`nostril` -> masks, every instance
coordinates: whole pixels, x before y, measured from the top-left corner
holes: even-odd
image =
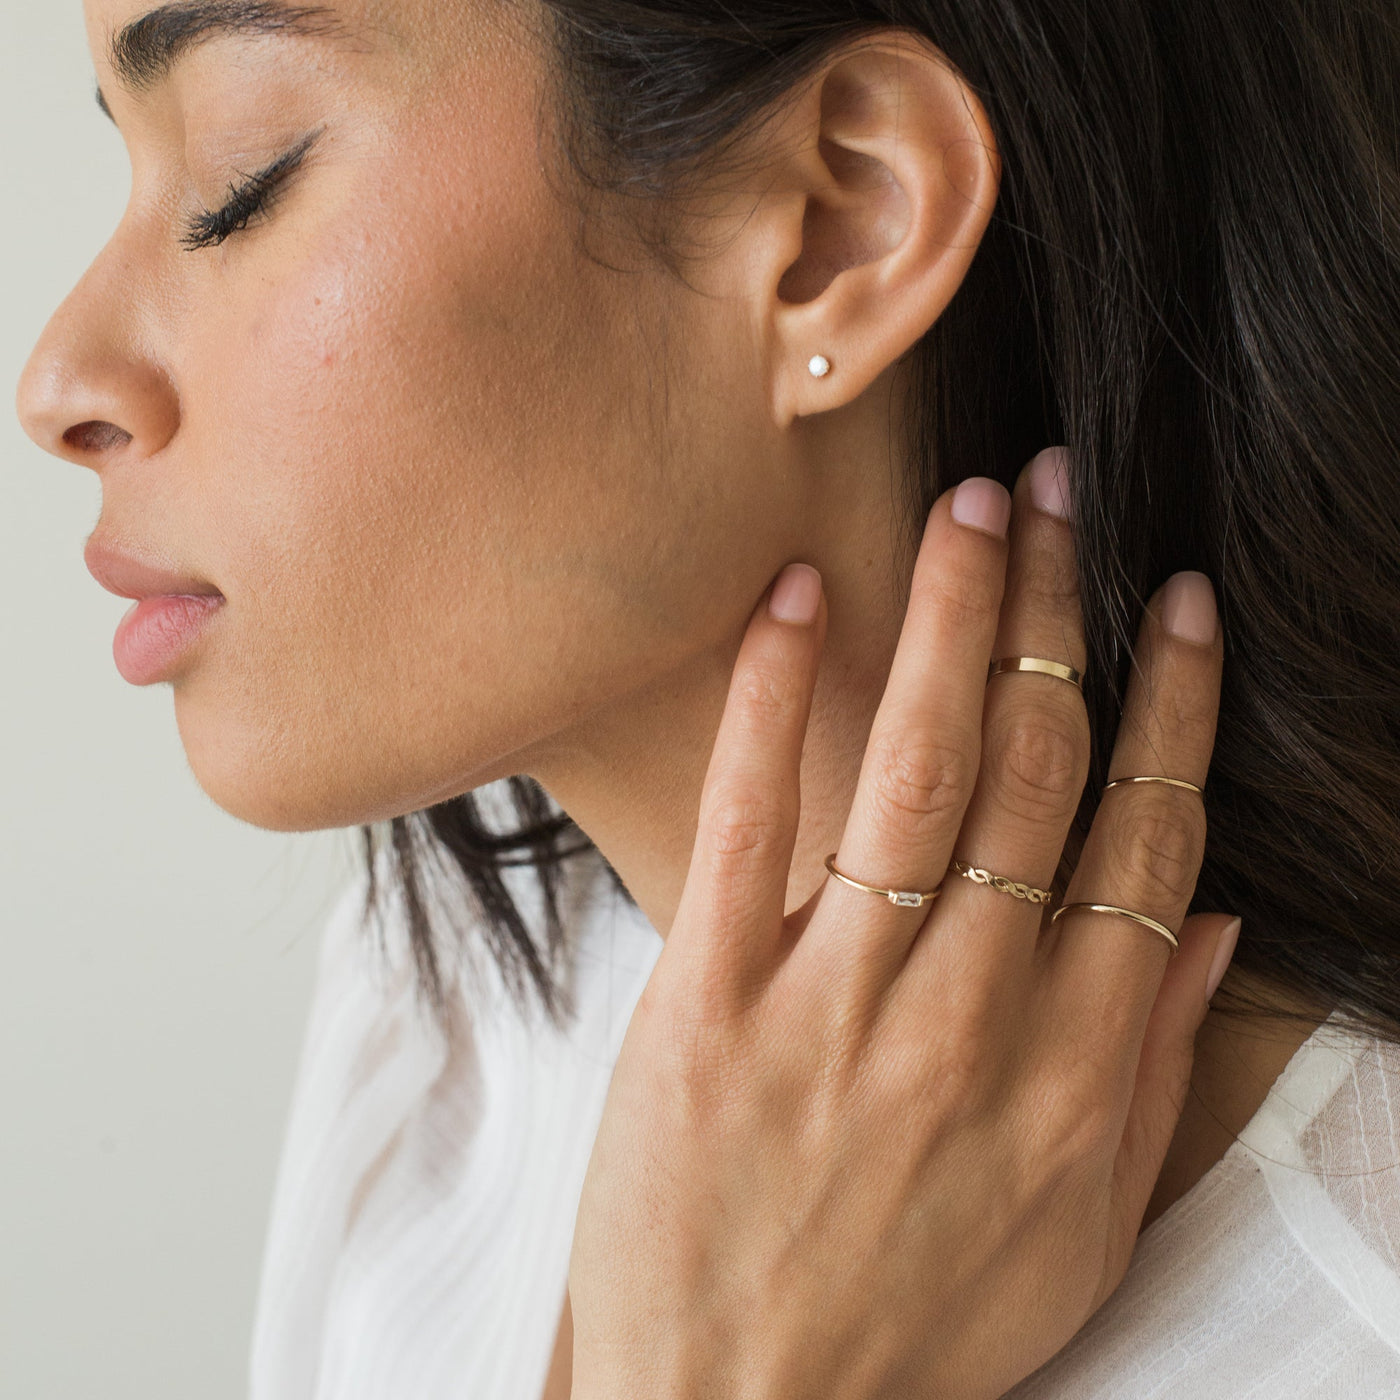
[[[73,450],[86,453],[98,453],[122,446],[131,441],[131,434],[107,421],[93,420],[74,425],[63,433],[63,442]]]

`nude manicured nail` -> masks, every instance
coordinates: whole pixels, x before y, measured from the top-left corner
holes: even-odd
[[[1214,591],[1208,576],[1196,571],[1182,571],[1173,575],[1166,584],[1162,601],[1162,622],[1167,631],[1183,640],[1202,645],[1209,645],[1215,640],[1218,624]]]
[[[1064,520],[1069,519],[1071,511],[1068,489],[1066,452],[1063,448],[1053,447],[1044,450],[1034,458],[1028,470],[1030,492],[1033,503],[1038,510]]]
[[[958,523],[1001,537],[1005,536],[1011,512],[1011,498],[1005,487],[993,479],[985,477],[970,477],[959,484],[954,493],[951,505],[951,515]]]
[[[1230,924],[1226,925],[1220,936],[1206,983],[1206,1001],[1210,1000],[1218,988],[1234,952],[1242,922],[1241,917],[1236,917]]]
[[[777,620],[798,625],[810,625],[816,619],[821,595],[821,578],[817,570],[806,564],[796,563],[786,566],[775,581],[770,595],[769,614]]]

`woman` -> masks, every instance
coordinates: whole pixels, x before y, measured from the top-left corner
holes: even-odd
[[[1388,11],[1366,3],[1056,3],[395,0],[290,7],[267,0],[87,1],[100,98],[132,152],[133,200],[111,241],[48,327],[20,385],[20,414],[35,441],[102,474],[105,510],[86,553],[99,582],[140,601],[118,629],[116,663],[134,684],[170,681],[191,767],[221,806],[268,828],[393,823],[366,892],[383,916],[383,963],[367,958],[348,903],[331,928],[273,1215],[253,1363],[257,1396],[930,1395],[1378,1395],[1400,1388],[1400,1225],[1389,1102],[1400,1013],[1395,901],[1400,509],[1395,488],[1397,37]],[[497,955],[463,978],[442,957],[465,930]],[[473,929],[452,900],[454,870],[477,896]],[[414,1014],[415,984],[436,1009],[440,1035]],[[1240,936],[1220,1007],[1199,1027]]]

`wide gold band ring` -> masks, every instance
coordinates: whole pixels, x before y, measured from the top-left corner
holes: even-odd
[[[1188,781],[1164,776],[1144,775],[1116,779],[1104,785],[1103,791],[1120,784],[1151,782],[1162,783],[1188,789],[1202,796],[1204,795],[1202,788]]]
[[[1082,689],[1081,678],[1082,673],[1069,665],[1049,659],[1029,656],[1008,656],[994,661],[989,665],[987,681],[997,674],[1005,672],[1028,671],[1041,672],[1067,681]]]
[[[837,852],[833,852],[825,858],[825,867],[834,877],[855,888],[885,897],[890,903],[899,907],[918,908],[936,898],[942,889],[941,884],[932,890],[924,892],[892,889],[870,885],[857,880],[837,869],[834,863]]]
[[[1115,905],[1093,902],[1069,902],[1061,905],[1051,917],[1051,924],[1067,911],[1074,910],[1086,910],[1121,915],[1139,922],[1162,936],[1169,944],[1174,954],[1179,947],[1177,936],[1165,925],[1141,913]]]
[[[998,891],[1029,902],[1040,904],[1048,903],[1051,897],[1051,891],[1028,885],[954,859],[949,866],[960,874],[978,884],[984,884]]]

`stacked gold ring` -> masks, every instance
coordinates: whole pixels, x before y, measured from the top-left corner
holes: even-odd
[[[1197,785],[1185,780],[1163,776],[1151,775],[1140,775],[1115,779],[1106,784],[1103,791],[1120,784],[1143,782],[1157,782],[1171,785],[1191,790],[1203,796],[1203,789]]]
[[[941,884],[932,890],[925,892],[900,890],[880,887],[864,883],[838,870],[834,863],[837,852],[833,852],[825,858],[826,868],[835,878],[858,889],[883,896],[896,906],[918,908],[937,897],[942,888]]]
[[[978,884],[1032,903],[1046,904],[1052,897],[1051,891],[1025,884],[954,859],[948,868]],[[1015,672],[1040,672],[1076,685],[1082,690],[1082,673],[1072,666],[1045,658],[1012,655],[993,661],[988,668],[988,683],[993,675]],[[927,892],[899,890],[866,884],[837,869],[834,863],[837,852],[832,852],[825,860],[826,868],[834,877],[860,890],[879,895],[898,907],[919,908],[942,892],[942,884]],[[1090,901],[1063,903],[1051,916],[1051,924],[1071,909],[1122,915],[1162,935],[1174,953],[1180,945],[1176,934],[1166,925],[1139,912],[1116,905]],[[1203,788],[1186,780],[1156,774],[1116,778],[1105,785],[1103,792],[1122,783],[1157,782],[1191,790],[1203,796]]]

